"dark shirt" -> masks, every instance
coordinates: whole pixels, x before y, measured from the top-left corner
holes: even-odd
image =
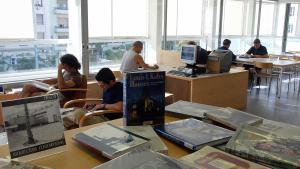
[[[120,82],[116,82],[113,86],[103,91],[103,103],[106,104],[112,104],[116,103],[120,101],[123,101],[123,84]]]
[[[230,50],[224,46],[222,46],[217,49],[224,50]],[[232,53],[232,61],[235,61],[236,59],[236,55]]]
[[[203,65],[207,64],[208,56],[207,51],[199,46],[197,46],[197,55],[196,64],[203,64]]]
[[[257,50],[253,45],[246,53],[248,54],[257,55],[264,55],[268,54],[266,47],[265,47],[261,45],[260,46]]]

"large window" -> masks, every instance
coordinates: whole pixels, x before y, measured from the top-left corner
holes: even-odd
[[[134,40],[140,40],[144,41],[146,46],[149,36],[148,28],[149,18],[149,0],[101,0],[103,1],[95,0],[89,0],[88,3],[89,39],[89,58],[90,72],[95,72],[99,70],[99,68],[108,66],[114,69],[118,69],[122,59],[124,52],[130,48]],[[148,49],[145,46],[144,51]],[[142,53],[145,54],[146,52]]]
[[[0,2],[0,19],[2,23],[0,29],[0,83],[5,83],[11,81],[16,81],[37,78],[42,78],[56,76],[56,68],[59,61],[59,57],[67,52],[71,52],[68,49],[71,44],[68,39],[58,40],[58,37],[63,37],[68,38],[69,33],[67,29],[58,28],[57,25],[61,24],[68,25],[68,20],[58,18],[68,18],[68,12],[66,9],[64,13],[57,13],[56,8],[58,2],[51,0],[38,1],[26,0],[4,0]],[[67,22],[61,22],[61,20],[66,21]]]
[[[291,6],[289,18],[288,32],[287,45],[286,50],[289,51],[300,51],[300,4],[292,3]]]

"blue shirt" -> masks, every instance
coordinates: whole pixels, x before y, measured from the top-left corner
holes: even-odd
[[[217,49],[226,50],[230,50],[224,46],[222,46]],[[236,55],[232,53],[232,61],[235,61],[236,59]]]
[[[120,101],[123,101],[123,84],[120,82],[116,82],[113,86],[103,91],[103,103],[106,104],[112,104],[116,103]]]
[[[260,46],[257,50],[253,45],[246,53],[248,54],[259,55],[264,55],[268,54],[266,47],[265,47],[261,45]]]

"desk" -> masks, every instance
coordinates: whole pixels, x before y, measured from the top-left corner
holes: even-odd
[[[236,62],[244,63],[249,64],[254,64],[254,62],[272,63],[273,63],[273,67],[278,68],[280,73],[279,74],[279,88],[278,97],[282,96],[281,95],[282,81],[283,70],[288,67],[300,65],[300,61],[286,60],[271,59],[267,58],[248,58],[250,59],[244,58],[239,58],[239,56],[236,60]]]
[[[231,70],[227,73],[213,74],[204,74],[194,78],[192,77],[186,77],[168,74],[166,74],[166,92],[173,93],[176,101],[181,100],[210,105],[222,107],[230,107],[238,109],[242,109],[246,107],[247,103],[247,97],[248,75],[248,71],[236,68]],[[168,71],[176,68],[165,66],[160,66],[160,70]]]
[[[96,153],[83,146],[72,139],[72,136],[75,134],[93,127],[100,125],[101,124],[97,124],[76,129],[72,130],[65,131],[65,135],[67,146],[67,151],[57,154],[38,159],[31,161],[32,164],[47,166],[52,168],[59,169],[89,169],[101,164],[109,160],[101,155],[100,153]],[[163,138],[162,139],[168,148],[169,156],[177,158],[184,156],[192,152],[178,146],[172,142]],[[6,157],[9,153],[7,144],[3,146],[0,146],[0,157]],[[166,116],[166,122],[176,121],[181,119],[173,117]],[[110,121],[110,123],[118,125],[122,125],[122,119],[117,119],[119,120]]]

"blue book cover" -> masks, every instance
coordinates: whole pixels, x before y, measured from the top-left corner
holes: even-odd
[[[123,101],[124,121],[124,125],[142,125],[146,124],[150,125],[157,124],[164,124],[165,100],[165,71],[143,71],[141,72],[131,72],[127,73],[124,79]]]
[[[181,120],[165,124],[166,125],[158,125],[154,127],[155,131],[159,134],[176,143],[187,148],[195,151],[198,150],[204,146],[207,145],[213,146],[225,143],[229,140],[234,133],[233,131],[229,130],[210,124],[191,118],[183,120]]]

